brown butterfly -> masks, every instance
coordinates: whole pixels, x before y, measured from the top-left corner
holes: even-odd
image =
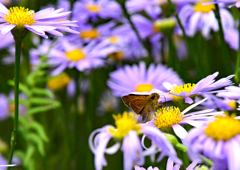
[[[123,96],[122,99],[125,105],[132,109],[136,114],[140,114],[142,117],[142,121],[146,121],[151,111],[155,111],[155,109],[160,105],[158,102],[159,97],[160,99],[160,95],[157,93],[153,93],[149,95],[143,95],[131,94]]]

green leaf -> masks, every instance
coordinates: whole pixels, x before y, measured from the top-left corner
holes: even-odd
[[[50,91],[46,89],[40,88],[34,88],[31,90],[32,94],[41,95],[47,96],[52,99],[54,98],[54,94]]]
[[[29,141],[30,141],[36,144],[38,150],[41,155],[44,156],[45,155],[44,146],[43,142],[39,136],[34,133],[28,133],[26,136],[26,140]]]
[[[29,74],[26,79],[27,83],[29,86],[33,86],[34,84],[35,75],[33,74]]]
[[[25,167],[26,167],[28,163],[29,163],[32,156],[35,151],[35,147],[32,145],[28,145],[28,147],[26,151],[25,158],[23,159],[23,163]]]
[[[46,105],[48,106],[40,106],[33,108],[29,109],[27,113],[27,115],[31,116],[32,115],[37,114],[35,113],[40,113],[48,111],[56,108],[60,106]]]
[[[41,138],[43,140],[46,142],[50,141],[49,140],[42,125],[37,122],[33,122],[29,124],[28,127],[30,129],[32,129],[36,131],[37,133]]]
[[[51,105],[55,107],[59,107],[60,105],[61,104],[57,101],[52,100],[44,98],[32,97],[34,98],[30,98],[29,101],[31,104],[40,105]]]
[[[31,93],[27,86],[26,86],[21,83],[19,83],[19,90],[26,94],[28,96],[32,95],[31,94]],[[14,81],[13,80],[9,80],[8,83],[10,86],[14,87]]]

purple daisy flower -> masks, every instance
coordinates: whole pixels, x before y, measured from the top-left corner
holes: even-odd
[[[231,80],[230,79],[235,75],[231,75],[225,78],[223,78],[217,81],[213,80],[215,79],[215,77],[220,73],[216,72],[215,73],[206,77],[201,80],[196,84],[192,84],[190,83],[179,86],[173,85],[167,82],[165,82],[163,83],[164,87],[168,90],[170,95],[172,95],[172,98],[175,100],[179,100],[184,99],[185,101],[185,103],[189,103],[189,104],[193,103],[193,102],[192,98],[198,95],[202,95],[208,93],[216,93],[222,91],[217,89],[227,86],[228,86],[233,84]],[[218,90],[216,91],[212,91],[214,90]]]
[[[179,77],[171,68],[167,68],[166,66],[162,65],[157,65],[151,64],[147,70],[146,68],[146,64],[143,62],[139,62],[139,66],[135,65],[131,66],[126,66],[122,68],[120,68],[109,74],[110,78],[107,83],[108,85],[116,96],[121,96],[126,95],[132,92],[149,92],[153,89],[157,89],[159,90],[166,91],[163,86],[163,82],[167,81],[171,81],[171,82],[176,84],[180,84],[183,82],[182,81]]]
[[[109,0],[82,0],[74,3],[73,12],[73,19],[79,21],[80,23],[85,22],[89,19],[95,21],[99,18],[107,19],[111,18],[116,19],[120,19],[121,17],[121,10],[120,6],[117,2]]]
[[[190,113],[186,113],[198,105],[202,103],[208,99],[206,98],[188,107],[183,111],[181,112],[179,108],[175,107],[165,107],[158,110],[157,111],[153,117],[154,117],[151,121],[146,124],[149,126],[154,126],[158,128],[163,131],[169,131],[170,129],[174,129],[173,130],[178,137],[183,140],[186,136],[187,135],[187,131],[180,125],[183,124],[189,124],[193,126],[198,127],[202,125],[205,121],[215,119],[213,118],[217,115],[223,115],[224,112],[213,112],[213,109],[204,110]]]
[[[13,7],[8,10],[1,2],[0,5],[0,29],[2,34],[6,34],[7,33],[16,27],[23,28],[24,28],[41,36],[45,38],[49,38],[48,37],[45,33],[46,32],[58,36],[63,36],[63,35],[60,31],[64,31],[72,33],[79,33],[69,28],[70,26],[74,27],[78,27],[75,21],[71,21],[67,20],[60,21],[61,19],[65,19],[65,17],[69,16],[71,12],[61,12],[65,9],[61,8],[63,9],[54,10],[53,8],[48,8],[40,11],[36,13],[34,11],[27,9],[23,7]]]
[[[140,165],[144,165],[144,153],[138,134],[144,134],[158,146],[162,151],[160,158],[166,155],[171,157],[174,161],[181,164],[181,161],[177,158],[176,153],[173,147],[170,143],[165,135],[158,129],[154,127],[144,126],[144,124],[139,124],[138,125],[133,113],[124,112],[122,116],[120,114],[114,116],[117,129],[110,125],[107,125],[100,129],[98,129],[92,132],[89,138],[89,144],[91,149],[95,156],[95,166],[96,170],[101,170],[103,166],[108,165],[104,156],[104,153],[111,154],[115,154],[120,147],[120,142],[115,143],[114,145],[107,149],[107,145],[110,139],[113,138],[123,141],[121,150],[123,151],[124,159],[124,170],[132,170],[134,163]]]
[[[213,11],[216,7],[212,4],[205,5],[201,5],[206,2],[210,2],[207,0],[198,2],[194,5],[188,4],[183,7],[179,12],[179,16],[186,30],[186,32],[189,36],[193,36],[199,31],[200,31],[204,38],[208,39],[212,36],[210,36],[211,30],[212,30],[216,32],[219,30],[218,25],[218,23]],[[228,27],[233,27],[234,23],[234,19],[229,11],[223,8],[220,8],[220,15],[222,20],[222,24],[224,29]]]
[[[227,116],[227,115],[223,117],[219,117],[213,121],[203,126],[192,129],[187,136],[185,140],[185,145],[187,146],[188,150],[189,157],[193,160],[197,160],[202,161],[201,156],[202,155],[212,160],[214,164],[212,168],[214,170],[224,170],[228,169],[231,170],[235,170],[239,169],[240,165],[239,156],[240,158],[240,124],[239,120],[234,119],[234,116]]]
[[[57,75],[67,68],[72,68],[76,67],[79,71],[83,71],[87,69],[90,69],[100,67],[104,65],[105,63],[104,58],[109,54],[116,51],[114,47],[100,44],[95,41],[91,41],[90,43],[85,46],[83,46],[83,44],[78,43],[78,44],[70,42],[68,38],[69,37],[65,37],[61,39],[60,40],[56,46],[49,52],[49,58],[48,60],[52,67],[57,67],[52,73],[53,75]]]

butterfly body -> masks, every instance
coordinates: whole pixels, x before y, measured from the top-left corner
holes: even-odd
[[[136,114],[140,114],[142,117],[142,121],[146,121],[151,111],[155,111],[155,110],[159,105],[158,101],[159,97],[160,97],[158,93],[153,93],[149,95],[141,95],[131,94],[123,96],[122,99],[125,105],[132,109]]]

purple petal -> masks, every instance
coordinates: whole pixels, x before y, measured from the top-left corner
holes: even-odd
[[[188,134],[186,130],[181,126],[179,124],[175,124],[173,125],[172,126],[172,127],[176,135],[181,139],[185,139],[186,135]]]
[[[3,35],[7,33],[13,29],[16,25],[12,24],[5,26],[1,31],[1,32]]]

